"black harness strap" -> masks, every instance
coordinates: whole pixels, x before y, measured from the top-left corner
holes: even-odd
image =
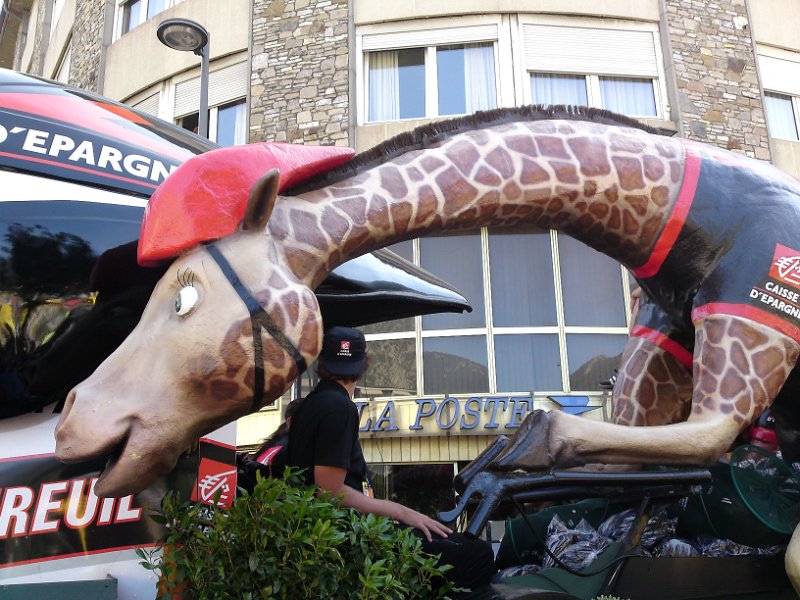
[[[204,245],[249,311],[253,333],[254,361],[255,372],[253,405],[254,409],[259,408],[264,395],[265,379],[262,338],[260,334],[262,329],[268,333],[293,359],[300,375],[307,369],[306,361],[294,345],[278,327],[266,311],[244,285],[230,264],[215,245],[211,243]]]

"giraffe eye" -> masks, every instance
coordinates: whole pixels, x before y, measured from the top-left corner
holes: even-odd
[[[185,316],[193,309],[197,302],[199,297],[197,290],[194,286],[189,285],[182,288],[175,297],[175,311],[178,316]]]

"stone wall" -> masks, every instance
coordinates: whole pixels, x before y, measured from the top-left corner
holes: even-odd
[[[46,45],[50,35],[50,16],[51,12],[47,1],[40,1],[34,8],[29,17],[30,21],[38,24],[35,31],[33,45],[30,62],[27,72],[31,74],[42,76],[42,69]]]
[[[250,123],[249,138],[251,142],[264,141],[298,142],[327,145],[348,146],[349,94],[348,17],[348,0],[253,0],[253,15]]]
[[[111,0],[77,0],[73,33],[71,42],[72,50],[69,83],[87,90],[102,93],[102,82],[101,67],[106,46],[104,41],[112,33],[106,30],[109,11],[113,18],[113,4]]]
[[[756,69],[756,62],[745,0],[665,0],[666,16],[672,50],[680,115],[683,128],[678,135],[737,151],[758,159],[771,160],[763,102],[760,93]]]

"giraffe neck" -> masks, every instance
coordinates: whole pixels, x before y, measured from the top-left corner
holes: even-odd
[[[676,199],[683,172],[683,147],[676,141],[632,129],[587,122],[537,121],[509,123],[458,134],[422,150],[413,150],[341,182],[278,203],[270,221],[270,233],[281,242],[291,271],[313,288],[334,268],[349,259],[392,243],[444,230],[528,224],[562,231],[632,268],[645,263]]]

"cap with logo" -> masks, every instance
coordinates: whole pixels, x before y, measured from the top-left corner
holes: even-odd
[[[324,366],[332,375],[337,376],[351,377],[359,375],[364,370],[366,358],[366,342],[363,333],[356,329],[338,326],[334,326],[326,330],[324,335],[322,349],[319,357]]]

